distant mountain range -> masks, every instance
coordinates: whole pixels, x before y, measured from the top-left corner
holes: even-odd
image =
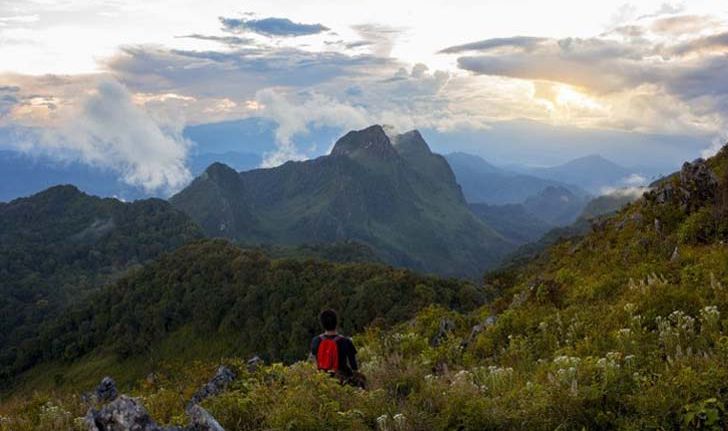
[[[45,156],[32,156],[16,151],[0,151],[0,202],[7,202],[13,199],[34,194],[53,186],[65,184],[73,184],[83,191],[97,196],[115,197],[128,201],[156,196],[150,193],[139,187],[131,186],[123,182],[117,173],[78,162],[64,162]],[[224,153],[203,153],[189,155],[188,166],[193,175],[199,175],[212,163],[223,159],[231,166],[238,170],[248,170],[259,166],[262,160],[262,156],[251,153],[241,153],[228,151]]]
[[[588,193],[580,187],[553,179],[547,179],[533,175],[518,173],[494,166],[479,156],[465,153],[452,153],[445,156],[453,170],[466,198],[469,203],[483,203],[494,205],[521,203],[527,199],[540,193],[548,187],[561,187],[580,197],[585,197]]]
[[[564,187],[554,186],[549,186],[534,196],[528,198],[523,204],[526,210],[552,225],[559,226],[567,225],[573,223],[581,213],[584,208],[591,199],[584,196],[577,196],[568,189]]]
[[[599,194],[605,186],[612,187],[622,185],[634,169],[627,169],[598,156],[588,156],[556,167],[531,169],[523,166],[497,167],[476,156],[457,152],[447,156],[468,202],[495,205],[524,202],[526,198],[536,195],[547,186],[563,186],[578,196],[586,193]],[[115,172],[73,161],[64,161],[41,155],[29,155],[12,150],[11,142],[16,134],[6,128],[0,128],[0,147],[7,150],[0,150],[0,202],[39,192],[53,185],[71,183],[88,193],[103,196],[115,196],[125,200],[163,196],[124,183]],[[187,126],[184,131],[184,137],[195,143],[188,154],[187,165],[194,177],[200,174],[213,162],[221,162],[239,171],[253,169],[261,165],[265,158],[276,151],[276,123],[262,118],[248,118],[239,120]],[[338,129],[326,127],[312,127],[310,133],[296,135],[297,150],[305,157],[313,158],[326,154],[340,133]],[[427,134],[443,139],[439,134],[428,130]],[[444,149],[452,147],[441,143],[438,148]]]
[[[515,246],[475,216],[469,209],[453,173],[444,157],[434,154],[417,130],[389,138],[381,126],[372,126],[366,129],[350,132],[337,141],[329,155],[302,162],[288,162],[276,168],[240,172],[220,163],[213,164],[188,187],[170,199],[172,204],[192,217],[209,236],[227,237],[244,244],[294,245],[308,243],[328,243],[353,240],[371,247],[386,262],[423,271],[449,275],[477,275],[496,264],[501,257]]]
[[[622,185],[626,185],[632,175],[638,175],[634,171],[621,166],[598,155],[589,155],[568,162],[564,164],[552,167],[538,168],[531,168],[526,170],[529,174],[542,178],[561,181],[567,183],[576,184],[581,187],[596,195],[602,194],[603,189],[607,187],[614,187]]]

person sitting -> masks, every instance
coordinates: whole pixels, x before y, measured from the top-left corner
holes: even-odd
[[[363,375],[358,372],[357,351],[351,339],[338,333],[338,315],[334,310],[329,309],[322,311],[319,317],[324,332],[312,339],[311,346],[311,354],[316,360],[318,369],[338,378],[342,384],[349,384],[363,388],[365,384]]]

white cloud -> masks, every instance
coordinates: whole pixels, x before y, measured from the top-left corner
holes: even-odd
[[[629,198],[633,200],[639,199],[645,192],[649,191],[649,187],[639,186],[634,186],[632,187],[622,187],[618,188],[612,187],[605,187],[600,190],[600,195],[606,195],[620,198],[621,197]]]
[[[639,186],[644,185],[647,181],[647,179],[643,176],[636,173],[634,173],[621,180],[621,183],[626,185],[629,186]]]
[[[728,136],[722,135],[724,136],[717,137],[713,139],[710,146],[702,151],[701,152],[701,157],[706,159],[713,156],[717,154],[728,141]]]
[[[259,92],[256,97],[257,101],[262,107],[260,114],[274,120],[278,125],[275,134],[278,148],[276,152],[264,155],[263,167],[270,167],[279,165],[288,160],[300,160],[306,158],[297,149],[291,138],[297,135],[309,133],[309,126],[325,125],[346,128],[364,127],[368,122],[368,116],[364,110],[337,101],[322,94],[312,93],[289,97],[281,91],[273,89],[267,89]],[[294,101],[294,97],[298,99]]]
[[[131,95],[123,85],[111,80],[100,81],[94,92],[86,96],[77,107],[67,109],[58,114],[65,119],[58,126],[44,129],[37,140],[27,144],[26,150],[46,153],[57,158],[78,160],[88,164],[116,171],[127,184],[142,187],[146,190],[170,193],[184,186],[192,176],[184,164],[189,144],[181,135],[181,124],[159,124],[143,109],[133,103]]]

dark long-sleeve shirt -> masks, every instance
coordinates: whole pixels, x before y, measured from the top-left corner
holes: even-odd
[[[358,370],[358,366],[356,358],[357,351],[351,339],[340,335],[326,335],[322,334],[313,338],[311,344],[311,352],[315,359],[317,355],[319,346],[324,336],[329,339],[333,339],[339,337],[337,341],[337,348],[339,356],[339,371],[343,374],[351,376],[352,372]]]

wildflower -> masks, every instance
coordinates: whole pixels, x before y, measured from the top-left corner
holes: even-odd
[[[633,315],[637,308],[635,304],[631,303],[627,303],[624,307],[624,311],[628,313],[629,315]]]
[[[382,416],[377,417],[376,421],[380,430],[383,431],[388,431],[389,429],[388,425],[389,419],[388,421],[389,418],[387,414],[380,415]]]

